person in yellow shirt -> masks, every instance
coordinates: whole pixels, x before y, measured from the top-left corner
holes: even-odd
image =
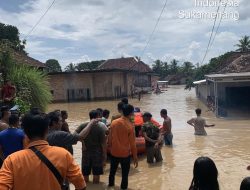
[[[49,160],[59,173],[62,179],[66,179],[74,185],[77,190],[86,190],[86,184],[84,179],[79,166],[75,162],[71,154],[66,150],[62,148],[53,146],[49,146],[48,142],[45,140],[48,132],[48,127],[49,121],[46,115],[34,115],[28,114],[24,116],[22,122],[23,128],[30,141],[27,149],[16,152],[12,154],[6,158],[0,171],[0,190],[29,190],[33,189],[38,190],[61,190],[61,185],[59,181],[45,163],[37,156],[37,152],[41,153]],[[31,148],[36,149],[36,153]]]

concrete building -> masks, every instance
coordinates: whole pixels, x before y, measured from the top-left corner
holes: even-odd
[[[193,82],[196,84],[196,94],[199,99],[212,108],[212,109],[218,117],[250,117],[250,72],[244,72],[242,73],[236,73],[216,74],[206,75],[205,80]]]
[[[151,89],[151,77],[153,73],[149,66],[142,62],[134,58],[121,58],[117,59],[111,59],[106,61],[100,65],[98,69],[90,71],[67,72],[49,73],[49,80],[53,97],[54,102],[64,102],[83,101],[98,100],[111,99],[118,98],[126,96],[130,96],[134,94],[137,89],[143,91],[147,89]]]

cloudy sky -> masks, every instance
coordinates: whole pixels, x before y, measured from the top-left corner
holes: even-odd
[[[217,0],[213,0],[208,8],[206,4],[206,0],[198,0],[204,2],[199,4],[193,0],[168,0],[167,4],[160,21],[152,38],[143,55],[143,50],[163,7],[165,0],[56,0],[52,7],[40,23],[27,39],[27,44],[26,49],[30,56],[44,62],[48,59],[53,58],[58,59],[63,68],[71,62],[76,63],[82,61],[96,60],[130,56],[139,56],[148,64],[152,64],[153,60],[160,59],[164,61],[168,61],[173,58],[183,61],[188,60],[194,63],[201,62],[206,50],[214,20],[211,15],[217,10],[216,3]],[[228,6],[227,6],[216,37],[204,62],[205,63],[210,59],[223,53],[235,49],[234,45],[243,35],[250,35],[250,4],[249,0],[228,0]],[[54,0],[0,0],[0,22],[17,26],[23,39],[37,21]],[[223,13],[224,8],[222,5],[219,13]],[[201,19],[199,14],[206,15]]]

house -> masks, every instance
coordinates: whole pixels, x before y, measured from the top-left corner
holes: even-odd
[[[125,96],[132,96],[135,90],[144,90],[148,88],[151,89],[151,77],[153,73],[149,66],[133,57],[127,58],[109,59],[102,64],[95,70],[81,71],[71,72],[67,72],[49,73],[49,80],[53,97],[53,102],[67,102],[80,101],[101,100],[119,98]]]
[[[24,53],[18,52],[14,52],[13,57],[14,60],[19,64],[23,64],[33,67],[37,68],[41,70],[44,70],[46,68],[45,64],[29,56]]]
[[[249,118],[250,114],[250,72],[242,72],[240,73],[235,73],[215,74],[205,75],[205,80],[197,81],[193,83],[196,84],[196,94],[198,98],[206,104],[208,104],[212,106],[216,116],[221,117],[240,117]]]

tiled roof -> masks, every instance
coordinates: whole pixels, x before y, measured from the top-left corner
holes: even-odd
[[[30,66],[40,68],[44,68],[46,67],[45,64],[35,59],[34,59],[23,53],[14,52],[14,59],[17,63],[22,64],[26,64]]]
[[[107,70],[112,69],[117,69],[126,70],[137,71],[145,73],[148,72],[152,72],[151,68],[148,65],[141,61],[139,61],[135,58],[133,57],[129,57],[127,58],[109,59],[99,66],[98,69],[103,69]]]

